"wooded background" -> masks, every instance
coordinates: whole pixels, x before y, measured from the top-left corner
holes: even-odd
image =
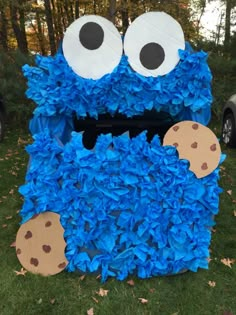
[[[210,38],[206,38],[201,27],[201,20],[208,2],[217,2],[215,0],[93,0],[0,0],[0,91],[8,105],[8,111],[18,118],[27,111],[31,112],[31,108],[27,106],[28,102],[24,97],[25,83],[21,73],[21,66],[25,63],[32,63],[34,54],[39,53],[43,55],[55,54],[66,29],[75,19],[85,14],[96,14],[106,17],[116,25],[120,32],[124,34],[128,26],[136,17],[145,12],[153,10],[164,11],[179,21],[184,31],[185,39],[191,43],[194,48],[207,50],[210,55],[209,61],[214,75],[213,88],[215,94],[214,112],[218,118],[222,104],[230,94],[236,93],[236,32],[232,31],[236,28],[236,0],[222,0],[222,5],[224,9],[222,17],[214,32],[211,34]]]

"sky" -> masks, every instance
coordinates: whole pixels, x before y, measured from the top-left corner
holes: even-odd
[[[208,38],[210,38],[212,34],[212,32],[217,32],[217,27],[220,23],[221,17],[224,24],[224,18],[225,6],[219,1],[216,0],[207,5],[204,15],[203,15],[201,20],[201,24],[203,28],[201,34]]]
[[[201,21],[202,29],[201,34],[205,37],[209,39],[212,39],[212,32],[217,32],[217,26],[220,25],[220,20],[222,25],[221,32],[222,37],[223,37],[224,31],[223,31],[225,20],[224,18],[225,14],[225,5],[221,2],[223,1],[215,0],[209,4],[208,3],[204,14],[202,17]],[[235,20],[234,26],[231,26],[231,32],[236,31],[236,7],[232,12],[232,16]]]

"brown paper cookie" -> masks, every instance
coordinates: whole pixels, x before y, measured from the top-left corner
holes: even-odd
[[[33,273],[41,274],[45,276],[57,274],[67,267],[68,262],[64,254],[66,245],[63,235],[64,234],[64,230],[60,222],[60,217],[58,214],[51,212],[46,212],[34,217],[22,225],[18,231],[16,238],[16,254],[22,266],[27,270]]]
[[[199,123],[191,121],[183,121],[172,126],[167,132],[164,138],[163,143],[164,146],[169,145],[175,146],[179,154],[179,159],[187,159],[190,163],[190,169],[199,179],[206,176],[216,169],[219,163],[221,154],[221,150],[218,139],[215,135],[210,129]]]

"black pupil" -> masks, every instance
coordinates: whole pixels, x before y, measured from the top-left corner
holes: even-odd
[[[81,43],[86,49],[93,50],[97,49],[102,45],[104,38],[104,32],[101,26],[98,24],[94,22],[89,22],[85,24],[84,24],[81,29],[79,34],[79,38]]]
[[[145,45],[142,49],[140,53],[140,60],[143,66],[148,69],[151,70],[157,69],[163,62],[165,58],[165,53],[163,48],[158,44],[153,42],[154,43],[149,43]]]

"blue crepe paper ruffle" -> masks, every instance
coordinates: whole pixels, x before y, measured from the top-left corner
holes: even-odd
[[[60,214],[66,242],[66,256],[69,262],[68,271],[101,272],[103,282],[110,275],[122,280],[130,274],[136,274],[143,279],[157,275],[175,274],[185,269],[196,271],[199,267],[207,268],[211,235],[210,227],[214,225],[213,216],[218,213],[219,195],[221,190],[218,186],[219,168],[205,178],[199,179],[190,171],[186,160],[179,160],[175,147],[162,147],[156,135],[151,143],[147,143],[145,131],[131,140],[126,134],[113,138],[110,134],[100,135],[93,150],[87,150],[82,144],[82,134],[73,132],[71,141],[63,147],[47,130],[34,136],[34,143],[26,148],[31,157],[31,161],[26,177],[26,184],[19,189],[25,200],[21,214],[24,223],[35,214],[47,211],[53,211]]]
[[[113,72],[104,76],[100,80],[85,79],[74,73],[67,63],[62,53],[58,53],[55,57],[48,57],[36,56],[36,67],[24,66],[23,71],[25,76],[28,80],[28,84],[27,97],[33,100],[37,105],[35,111],[35,115],[49,116],[60,115],[60,114],[71,117],[74,111],[79,119],[88,116],[97,118],[99,114],[108,113],[112,115],[119,113],[130,117],[143,114],[145,110],[165,111],[178,120],[194,120],[206,125],[210,119],[210,108],[212,100],[211,89],[211,81],[212,77],[206,60],[208,55],[202,51],[194,53],[189,45],[186,45],[186,50],[179,50],[180,62],[168,75],[157,77],[144,77],[133,71],[130,67],[126,56],[123,56],[119,65],[115,68]]]

